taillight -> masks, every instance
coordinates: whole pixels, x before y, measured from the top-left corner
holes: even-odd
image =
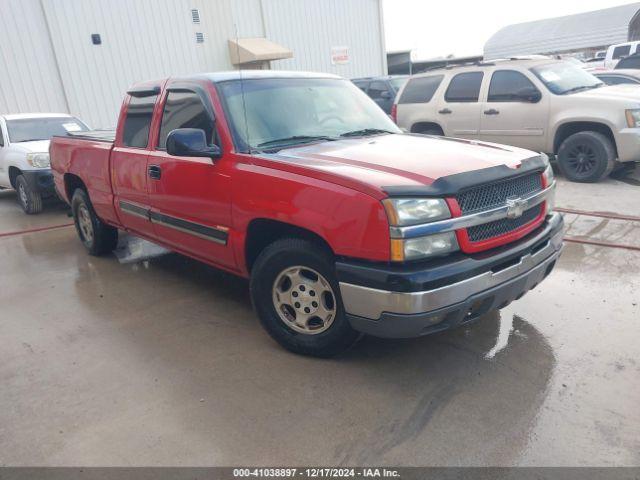
[[[391,117],[395,124],[396,123],[397,125],[397,104],[394,103],[392,106],[391,111]]]

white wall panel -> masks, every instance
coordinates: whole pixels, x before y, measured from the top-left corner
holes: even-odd
[[[57,112],[67,112],[67,107],[62,86],[42,9],[39,0],[2,0],[0,11],[0,113]]]
[[[266,37],[291,49],[294,54],[293,58],[272,62],[273,69],[309,70],[334,73],[349,78],[386,74],[385,53],[379,0],[262,0]],[[331,65],[331,47],[348,46],[350,59],[348,64],[340,65]]]
[[[42,0],[70,109],[97,128],[116,125],[118,110],[125,90],[133,83],[144,80],[187,74],[205,70],[205,56],[201,54],[202,44],[196,44],[194,29],[191,20],[191,2],[186,0],[96,0]],[[93,45],[90,38],[93,33],[101,34],[102,45]]]

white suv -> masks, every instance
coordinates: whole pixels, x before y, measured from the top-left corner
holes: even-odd
[[[591,74],[573,63],[546,58],[505,60],[439,69],[411,77],[396,97],[392,115],[400,127],[415,133],[443,135],[511,145],[557,156],[559,167],[566,177],[573,181],[594,182],[607,175],[618,162],[634,162],[640,160],[640,87],[631,85],[607,86]]]

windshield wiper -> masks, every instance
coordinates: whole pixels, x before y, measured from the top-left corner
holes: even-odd
[[[562,92],[563,96],[565,94],[577,92],[577,91],[588,90],[598,88],[602,86],[604,84],[595,84],[591,85],[587,85],[577,86]]]
[[[356,130],[344,133],[339,136],[342,137],[349,137],[364,136],[389,133],[388,134],[396,133],[387,130],[375,128],[366,128],[364,129]]]
[[[304,143],[321,140],[329,141],[333,141],[337,140],[333,137],[322,135],[293,135],[295,136],[286,137],[272,140],[261,143],[257,145],[258,148],[274,146],[274,147],[279,146],[285,147],[289,144],[293,144]]]

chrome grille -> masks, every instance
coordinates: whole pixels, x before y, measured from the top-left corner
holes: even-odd
[[[469,189],[458,194],[456,197],[463,215],[474,213],[487,210],[505,205],[508,197],[522,197],[537,191],[542,190],[542,185],[541,176],[539,172],[529,174],[520,176],[515,178],[511,178]]]
[[[535,220],[541,212],[544,207],[542,203],[527,210],[518,218],[513,219],[505,218],[495,221],[471,227],[467,229],[468,236],[471,242],[477,242],[485,240],[507,234],[522,227]]]

